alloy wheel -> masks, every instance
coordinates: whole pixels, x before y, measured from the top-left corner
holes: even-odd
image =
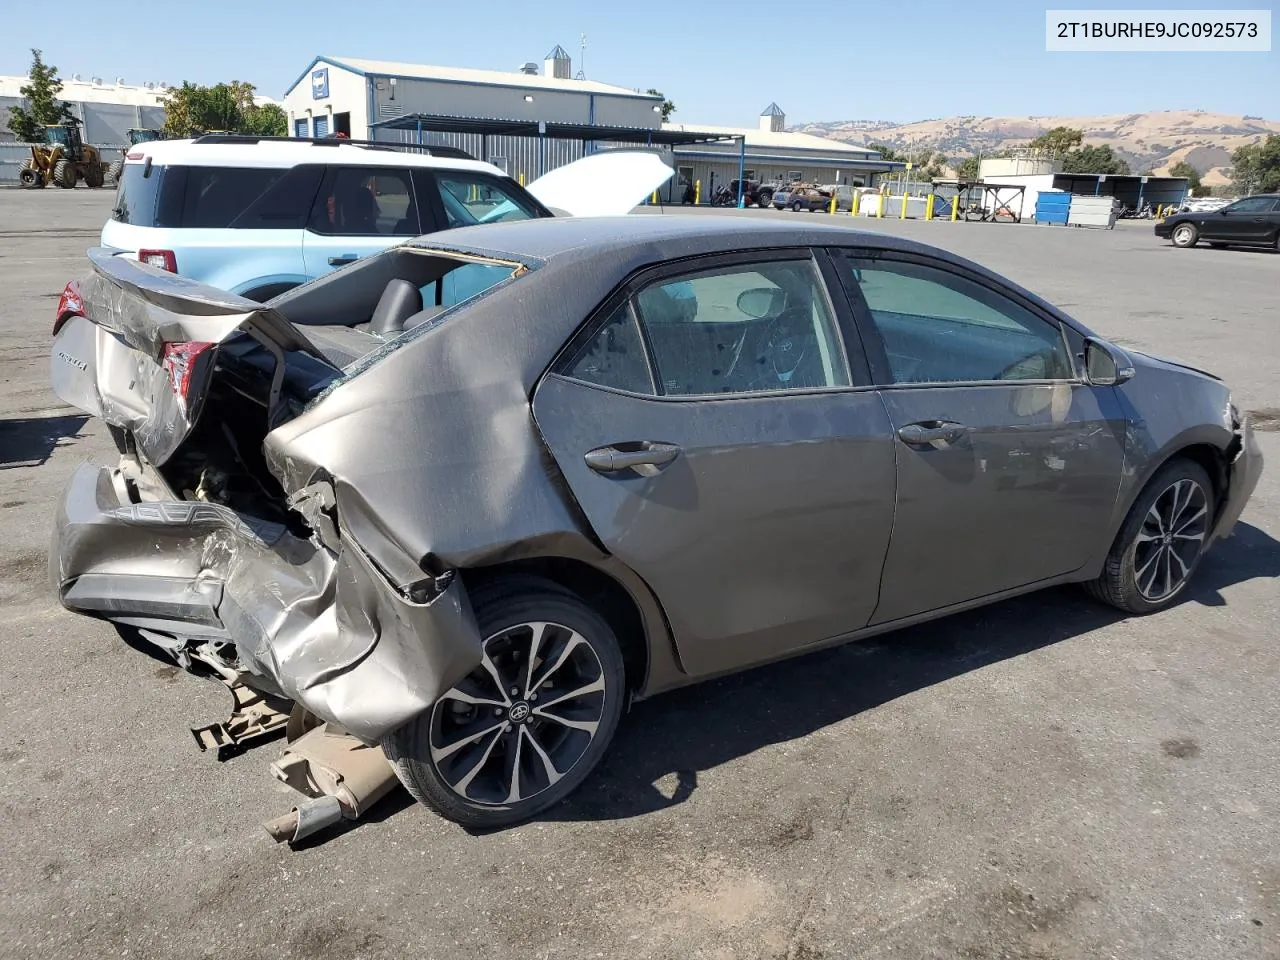
[[[1202,549],[1208,532],[1209,514],[1208,498],[1202,486],[1194,480],[1183,478],[1174,482],[1156,497],[1144,519],[1135,541],[1134,568],[1135,584],[1142,597],[1149,602],[1158,603],[1171,597],[1186,583]]]
[[[437,701],[432,711],[429,742],[431,762],[450,789],[465,800],[484,805],[508,805],[532,798],[560,781],[580,760],[595,737],[605,712],[606,682],[600,659],[587,638],[569,627],[549,622],[528,622],[505,628],[485,640],[481,665]]]
[[[1180,226],[1175,230],[1174,239],[1180,245],[1190,245],[1194,236],[1194,232],[1192,228],[1188,226]]]

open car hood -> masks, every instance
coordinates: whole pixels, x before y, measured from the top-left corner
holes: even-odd
[[[587,156],[551,171],[529,184],[527,189],[537,200],[557,214],[580,217],[614,216],[628,213],[674,175],[672,169],[655,154],[643,151],[608,150]]]

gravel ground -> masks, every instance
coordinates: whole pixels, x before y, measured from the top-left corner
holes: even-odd
[[[225,716],[221,690],[126,649],[104,625],[60,612],[50,599],[44,570],[53,501],[77,462],[109,455],[105,430],[60,405],[44,385],[53,307],[65,281],[80,271],[110,203],[104,192],[0,192],[0,596],[7,630],[0,696],[0,956],[339,958],[405,957],[918,958],[1280,958],[1280,769],[1276,578],[1280,575],[1280,444],[1272,432],[1260,438],[1271,465],[1234,538],[1217,548],[1183,602],[1152,618],[1125,620],[1069,588],[1051,591],[657,698],[632,710],[606,763],[577,796],[535,824],[474,836],[416,807],[398,790],[359,825],[296,851],[270,843],[259,822],[287,809],[291,797],[268,777],[269,746],[221,765],[196,750],[187,728]],[[1154,348],[1223,374],[1246,410],[1280,412],[1280,341],[1269,335],[1280,287],[1280,255],[1232,251],[1177,251],[1151,237],[1149,224],[1122,223],[1112,232],[1004,225],[860,221],[861,225],[930,240],[1008,274],[1123,343]]]

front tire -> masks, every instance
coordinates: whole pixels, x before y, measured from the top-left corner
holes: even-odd
[[[1198,229],[1192,224],[1188,223],[1184,223],[1179,225],[1173,230],[1171,238],[1174,246],[1180,248],[1190,248],[1195,246],[1199,239]]]
[[[773,194],[769,191],[761,191],[758,196],[758,205],[760,209],[772,208]]]
[[[590,773],[604,753],[619,723],[626,694],[625,673],[619,643],[605,620],[573,594],[543,579],[523,578],[490,583],[476,590],[471,597],[484,645],[484,661],[422,715],[388,736],[381,745],[405,787],[417,800],[444,817],[472,829],[506,828],[530,819],[566,798]]]
[[[1132,614],[1146,614],[1168,607],[1185,587],[1202,557],[1215,515],[1212,483],[1204,469],[1193,461],[1177,458],[1160,469],[1139,495],[1114,542],[1100,577],[1085,586],[1095,598]]]

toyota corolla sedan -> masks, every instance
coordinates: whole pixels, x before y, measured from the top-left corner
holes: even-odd
[[[1177,601],[1210,545],[1229,535],[1259,478],[1262,457],[1226,386],[1207,372],[1114,346],[1037,296],[975,264],[916,242],[826,224],[700,217],[550,219],[449,230],[376,255],[261,305],[122,258],[94,254],[92,274],[69,286],[60,303],[50,369],[57,394],[107,423],[122,452],[118,464],[84,465],[71,479],[58,510],[51,562],[52,585],[67,609],[114,622],[196,672],[233,677],[383,750],[412,795],[447,818],[477,828],[509,825],[534,816],[575,790],[601,758],[629,702],[708,677],[868,636],[1055,584],[1077,582],[1127,614],[1149,614]]]

